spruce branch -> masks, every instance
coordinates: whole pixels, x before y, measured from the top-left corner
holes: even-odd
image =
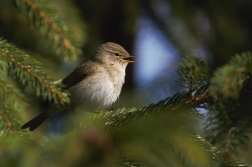
[[[191,110],[192,108],[196,108],[200,106],[201,104],[206,102],[211,99],[211,95],[208,91],[208,85],[204,85],[193,92],[193,97],[191,91],[176,94],[173,96],[160,101],[158,103],[154,104],[153,103],[141,109],[131,108],[133,109],[119,109],[113,112],[107,112],[106,114],[102,115],[100,114],[96,116],[99,117],[103,117],[103,119],[107,120],[105,124],[106,125],[110,127],[112,131],[114,131],[122,127],[129,122],[133,122],[141,120],[158,114],[170,112],[175,113],[178,111],[188,111],[185,113],[189,113],[194,115],[195,116],[201,116],[198,112],[197,110]]]
[[[252,119],[251,110],[250,112],[252,98],[251,93],[251,85],[252,81],[251,77],[252,69],[252,54],[249,52],[239,55],[235,55],[226,65],[221,68],[217,69],[213,76],[211,80],[210,86],[210,90],[212,94],[216,97],[207,107],[208,111],[207,120],[204,129],[206,133],[206,139],[222,151],[225,163],[229,165],[223,165],[225,166],[229,166],[232,160],[239,155],[238,148],[246,149],[249,139],[248,134],[252,132],[252,128],[251,123]]]
[[[212,145],[201,136],[198,133],[190,132],[191,135],[193,140],[201,145],[202,148],[207,152],[208,152],[208,153],[212,159],[212,162],[214,167],[218,167],[222,162],[224,162],[222,158],[221,153],[217,148]]]
[[[39,31],[42,37],[46,37],[46,41],[50,43],[52,48],[54,52],[58,55],[64,56],[64,58],[71,59],[75,59],[81,54],[81,50],[79,48],[82,44],[83,38],[76,38],[76,31],[72,31],[67,22],[62,16],[58,14],[59,10],[57,8],[57,4],[51,1],[45,0],[40,1],[26,0],[15,0],[17,6],[20,11],[20,13],[24,15]]]
[[[242,88],[245,81],[249,78],[249,75],[247,75],[252,73],[252,53],[250,52],[245,52],[247,53],[243,53],[240,55],[238,54],[231,58],[231,59],[226,65],[221,68],[220,68],[214,72],[214,76],[211,79],[211,85],[210,89],[214,95],[222,96],[226,98],[229,98],[238,99],[240,91]]]
[[[198,134],[196,133],[190,132],[190,133],[192,136],[193,140],[194,140],[198,143],[200,143],[201,147],[211,155],[209,156],[213,158],[212,159],[213,167],[217,167],[221,166],[226,167],[249,167],[248,165],[241,162],[231,158],[229,161],[226,161],[225,156],[223,159],[222,152],[216,147],[215,147],[212,145],[206,140]]]
[[[9,128],[9,130],[10,128],[13,133],[14,131],[15,133],[16,129],[13,125],[9,118],[7,117],[3,111],[0,111],[0,114],[3,120],[3,122],[4,120]],[[2,130],[2,127],[1,128]]]
[[[249,165],[242,162],[238,160],[234,160],[228,165],[225,166],[228,167],[251,167]]]
[[[167,113],[163,112],[157,113],[148,117],[142,118],[137,118],[133,120],[129,120],[124,123],[129,125],[122,126],[119,124],[114,124],[111,126],[120,126],[119,128],[115,128],[107,135],[112,135],[117,144],[113,147],[119,148],[123,151],[119,152],[124,156],[136,159],[140,162],[144,162],[147,166],[190,166],[194,167],[198,165],[199,166],[206,166],[207,163],[211,164],[210,156],[206,152],[204,148],[202,149],[200,144],[192,139],[192,135],[187,132],[184,127],[190,129],[191,119],[193,117],[186,114],[177,113],[179,110],[175,113]],[[196,160],[195,157],[190,157],[190,155],[194,155],[197,157],[201,157],[201,161]],[[148,157],[153,157],[150,159],[146,158]],[[106,118],[104,121],[107,122]],[[110,127],[108,127],[110,131]]]
[[[1,77],[0,78],[0,97],[4,99],[7,99],[12,102],[13,106],[17,109],[20,110],[24,110],[27,106],[27,100],[23,93],[15,86],[13,82],[10,82],[10,79],[4,74],[0,72]]]
[[[209,142],[217,147],[223,154],[224,161],[228,164],[230,164],[232,160],[239,155],[238,148],[246,149],[249,139],[248,134],[252,132],[252,128],[251,123],[252,119],[250,109],[251,102],[251,98],[244,98],[244,93],[242,93],[240,97],[239,101],[232,99],[220,99],[216,101],[208,106],[208,111],[206,123],[204,129],[206,134],[206,138]]]
[[[0,104],[0,135],[1,137],[6,136],[4,137],[9,137],[13,135],[16,135],[20,137],[25,137],[25,139],[27,139],[29,138],[27,132],[26,132],[19,130],[19,128],[21,125],[20,120],[21,122],[21,117],[20,113],[17,108],[14,107],[12,103],[12,102],[7,99],[0,98],[1,103]]]
[[[50,101],[54,101],[57,105],[67,103],[69,103],[69,99],[67,95],[67,94],[62,91],[62,85],[58,84],[58,85],[53,83],[52,81],[52,77],[48,74],[49,72],[45,69],[42,66],[39,62],[33,59],[28,55],[18,49],[13,45],[8,43],[2,39],[0,39],[0,59],[7,62],[7,69],[10,75],[15,78],[20,80],[21,83],[26,86],[30,87],[34,91],[37,96],[41,96],[43,99],[47,99]]]
[[[208,65],[205,61],[200,58],[196,56],[190,55],[192,56],[187,56],[183,58],[181,63],[179,65],[179,74],[181,77],[181,82],[182,86],[189,88],[190,91],[193,91],[199,87],[203,85],[208,83],[208,81],[210,74],[210,69]]]
[[[71,32],[71,40],[74,41],[76,47],[81,48],[86,41],[88,36],[86,30],[87,32],[86,23],[83,21],[84,19],[80,17],[80,11],[79,11],[77,6],[74,3],[74,1],[64,0],[60,0],[55,1],[56,5],[57,5],[58,13],[65,20],[66,24],[70,25],[72,26],[68,26],[69,32]]]
[[[131,158],[127,157],[123,157],[123,158],[118,159],[118,163],[120,167],[149,167],[143,163],[138,161],[138,160]]]

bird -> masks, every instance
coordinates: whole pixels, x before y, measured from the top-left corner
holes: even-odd
[[[54,114],[58,112],[67,109],[75,110],[73,109],[78,108],[87,107],[91,110],[97,110],[110,107],[118,98],[121,92],[122,87],[125,81],[126,69],[127,65],[134,62],[132,59],[133,56],[128,53],[123,47],[118,44],[111,42],[106,42],[98,47],[91,57],[82,63],[78,66],[67,76],[61,81],[65,89],[69,92],[70,96],[70,104],[59,108],[54,104],[50,105],[46,111],[42,112],[34,118],[23,125],[21,129],[29,128],[30,131],[33,131],[47,119]]]

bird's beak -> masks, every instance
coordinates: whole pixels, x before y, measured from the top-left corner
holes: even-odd
[[[128,63],[132,63],[136,62],[132,60],[127,60],[132,58],[136,56],[133,56],[129,55],[129,56],[122,58],[122,59]]]

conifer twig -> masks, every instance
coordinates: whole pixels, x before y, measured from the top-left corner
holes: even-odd
[[[45,43],[49,43],[48,47],[52,48],[52,50],[56,55],[63,56],[68,59],[76,59],[82,52],[80,47],[83,43],[83,33],[79,29],[78,33],[79,33],[77,38],[77,32],[73,31],[69,26],[65,15],[59,15],[59,8],[58,4],[52,1],[46,0],[39,1],[29,0],[16,0],[16,5],[20,11],[20,13],[24,15],[36,29],[41,35],[45,41]]]
[[[2,79],[6,79],[6,80],[8,79],[3,77],[5,76],[1,75],[0,82],[0,89],[2,90],[1,92],[0,90],[2,97],[9,98],[9,100],[13,100],[14,103],[18,103],[19,104],[18,107],[25,107],[26,105],[25,98],[22,93],[17,90],[19,89],[14,89],[16,88],[10,86],[6,81],[4,83]]]
[[[3,119],[4,117],[4,119],[7,123],[8,127],[14,132],[16,132],[16,130],[12,123],[11,122],[9,118],[8,120],[8,116],[7,118],[6,114],[4,114],[4,112],[0,110],[0,114]]]
[[[11,44],[8,43],[1,39],[0,40],[0,56],[5,59],[2,59],[7,62],[7,68],[10,74],[14,77],[18,78],[21,82],[23,84],[32,87],[37,96],[42,96],[42,98],[51,100],[53,99],[56,104],[61,104],[68,103],[69,99],[66,93],[62,92],[62,88],[61,85],[57,85],[52,82],[52,78],[48,74],[49,72],[44,68],[42,68],[40,63],[35,60],[34,60]]]
[[[50,17],[36,5],[33,1],[29,0],[21,0],[25,3],[32,9],[36,12],[38,13],[38,14],[41,18],[43,20],[47,23],[56,34],[58,34],[59,38],[62,40],[65,47],[65,48],[71,52],[73,46],[72,46],[70,42],[65,36],[56,24],[52,21]]]

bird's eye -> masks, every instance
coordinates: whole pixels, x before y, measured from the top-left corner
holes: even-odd
[[[120,53],[116,52],[115,55],[116,56],[120,56]]]

